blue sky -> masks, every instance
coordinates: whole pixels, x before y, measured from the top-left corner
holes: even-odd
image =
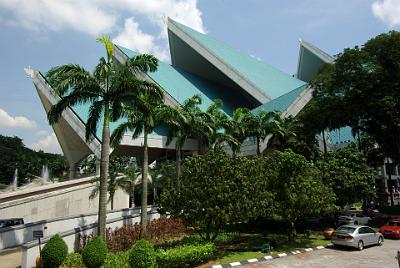
[[[237,49],[260,59],[286,72],[292,74],[296,72],[299,44],[298,37],[314,44],[330,54],[337,54],[345,48],[361,44],[380,33],[399,28],[400,22],[400,0],[283,0],[279,1],[269,0],[131,0],[56,0],[0,0],[0,135],[19,135],[29,147],[50,152],[61,152],[55,136],[47,123],[45,113],[32,83],[22,69],[29,66],[37,70],[45,71],[54,66],[69,63],[78,63],[92,70],[99,57],[104,54],[103,48],[94,41],[99,34],[107,34],[118,44],[145,53],[151,53],[168,62],[169,56],[164,19],[168,16],[199,31],[207,33]]]

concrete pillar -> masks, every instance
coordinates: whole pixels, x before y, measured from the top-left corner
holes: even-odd
[[[78,166],[75,164],[71,164],[70,162],[69,173],[69,180],[75,179],[77,176],[76,167]]]

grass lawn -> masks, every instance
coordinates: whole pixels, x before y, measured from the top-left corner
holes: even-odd
[[[298,249],[314,247],[322,245],[326,245],[330,243],[330,240],[325,240],[321,232],[313,232],[308,238],[300,233],[295,242],[288,242],[287,234],[278,234],[274,233],[268,234],[250,234],[242,233],[231,240],[227,241],[215,241],[218,249],[217,259],[204,265],[200,266],[200,268],[207,267],[214,264],[221,264],[244,260],[254,258],[259,258],[263,256],[281,253],[296,250]],[[274,248],[272,252],[268,253],[261,253],[260,249],[262,245],[267,243],[271,244]]]

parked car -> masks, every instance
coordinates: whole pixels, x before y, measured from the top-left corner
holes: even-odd
[[[356,225],[343,225],[338,228],[332,235],[332,240],[333,245],[338,245],[358,248],[359,250],[363,250],[365,246],[374,245],[382,245],[384,241],[384,237],[381,233],[377,232],[370,227],[366,226]]]
[[[399,239],[400,237],[400,219],[394,219],[392,220],[391,220],[386,224],[381,227],[379,231],[383,234],[385,238],[395,238]]]
[[[11,219],[0,219],[0,228],[2,228],[12,226],[23,224],[24,224],[24,222],[22,218],[13,218]]]
[[[363,215],[360,213],[351,213],[347,215],[342,214],[344,215],[339,216],[338,220],[338,224],[341,225],[348,225],[352,224],[357,225],[368,225],[371,219],[370,217]]]

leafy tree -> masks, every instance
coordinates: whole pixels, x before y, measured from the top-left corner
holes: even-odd
[[[400,33],[395,31],[379,35],[366,42],[361,48],[357,46],[351,49],[346,49],[338,55],[334,63],[323,67],[321,74],[313,80],[315,108],[314,114],[319,114],[323,122],[322,127],[334,129],[348,125],[358,132],[365,133],[376,141],[384,150],[387,156],[399,163],[400,158],[400,93],[399,89],[400,73]]]
[[[272,123],[271,129],[272,135],[268,143],[269,148],[278,150],[282,151],[286,149],[293,148],[298,141],[297,129],[299,128],[298,123],[299,123],[297,119],[291,116],[287,117],[279,117],[281,116],[273,118],[276,119]]]
[[[126,117],[127,121],[118,126],[113,133],[111,139],[113,142],[114,146],[118,145],[122,139],[123,135],[128,131],[132,132],[132,138],[134,139],[139,137],[142,133],[144,134],[143,143],[142,175],[142,196],[141,213],[142,237],[146,237],[147,228],[147,208],[148,186],[148,136],[160,123],[160,114],[162,110],[163,92],[156,84],[148,84],[146,90],[147,91],[139,90],[135,91],[136,97],[135,102],[126,101],[123,110],[124,116]]]
[[[211,240],[215,239],[220,229],[228,223],[232,222],[243,221],[260,216],[265,216],[269,213],[273,198],[273,194],[269,190],[269,179],[264,175],[269,173],[265,170],[266,164],[263,158],[231,157],[222,151],[218,150],[210,150],[205,154],[185,158],[182,176],[182,188],[180,193],[172,191],[166,191],[161,194],[161,204],[162,208],[180,218],[187,224],[194,227],[204,239]]]
[[[342,206],[363,200],[372,200],[375,196],[375,185],[376,171],[368,166],[366,159],[361,153],[350,147],[340,149],[335,152],[325,154],[316,162],[316,166],[321,172],[324,182],[332,188],[337,198],[336,203],[341,206]]]
[[[274,194],[274,204],[276,207],[276,212],[272,217],[290,223],[291,229],[288,235],[289,241],[293,241],[295,237],[296,231],[295,224],[298,219],[305,216],[320,215],[334,210],[335,195],[329,185],[325,185],[321,178],[321,173],[308,161],[304,157],[289,150],[285,150],[284,152],[276,151],[271,154],[268,159],[272,187],[271,190]]]
[[[89,72],[79,65],[69,64],[56,67],[51,69],[47,74],[47,78],[55,93],[60,96],[59,102],[52,106],[48,114],[48,119],[51,125],[58,122],[64,110],[71,106],[78,104],[90,103],[89,115],[86,125],[86,139],[90,140],[96,132],[98,123],[102,121],[102,139],[101,144],[100,179],[99,207],[98,220],[98,235],[105,239],[106,215],[107,193],[107,181],[109,166],[110,144],[110,134],[109,125],[111,121],[118,119],[121,112],[121,103],[126,100],[134,101],[136,95],[131,93],[136,93],[139,89],[144,89],[151,87],[151,83],[137,79],[132,73],[155,71],[157,67],[157,59],[150,55],[140,55],[132,58],[123,65],[114,62],[112,54],[114,46],[108,37],[102,36],[96,40],[105,46],[107,57],[101,57],[93,73]]]
[[[23,142],[19,137],[9,137],[0,135],[0,182],[8,186],[12,181],[14,176],[14,172],[17,167],[18,171],[18,184],[29,182],[24,179],[42,175],[41,174],[42,168],[43,165],[47,165],[53,177],[57,177],[59,180],[63,180],[68,169],[68,163],[64,156],[56,154],[46,153],[42,151],[37,152],[26,147]]]

